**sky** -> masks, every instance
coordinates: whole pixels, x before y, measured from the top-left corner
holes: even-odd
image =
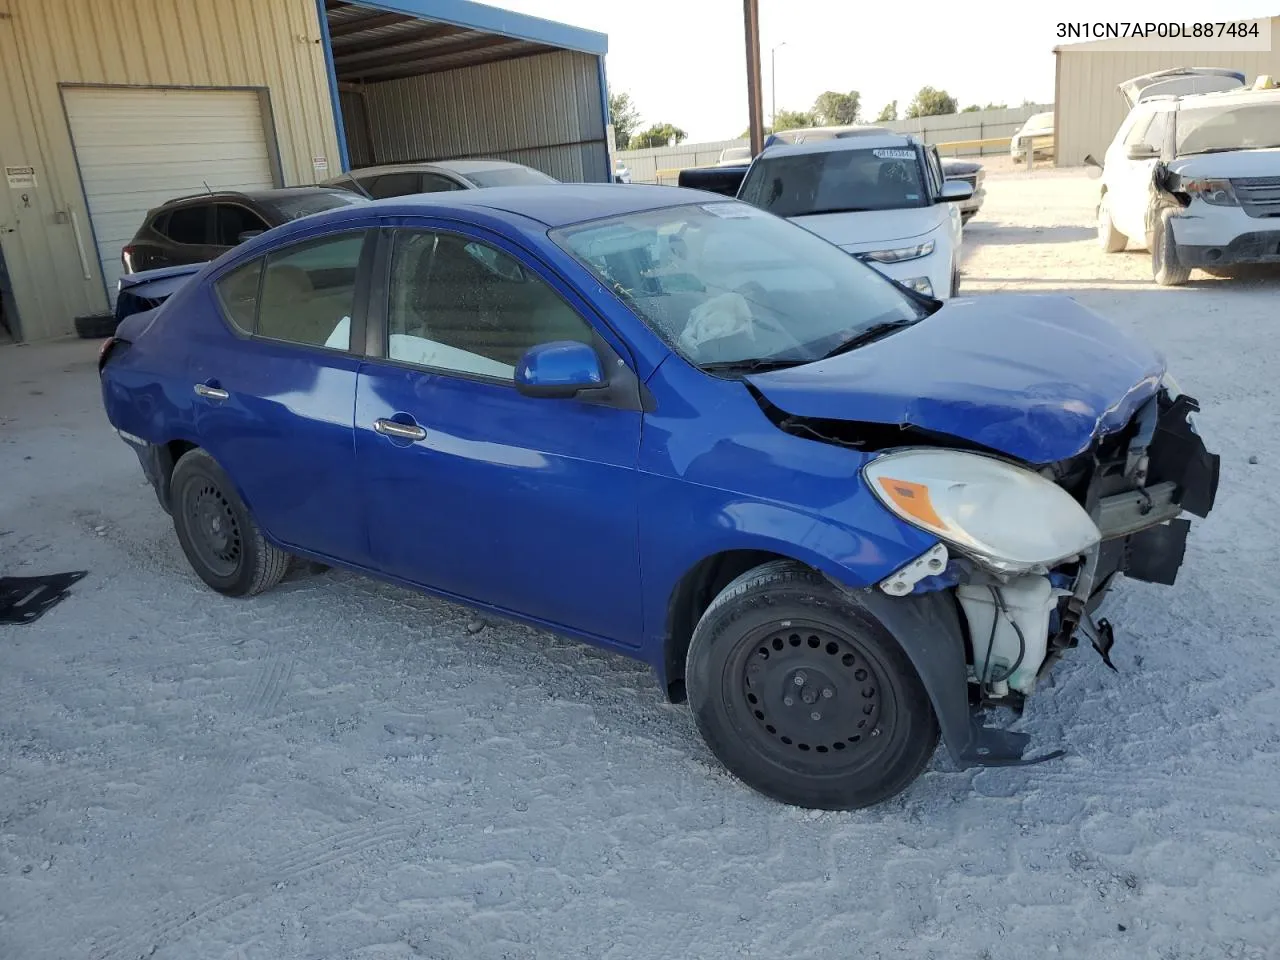
[[[897,99],[900,116],[921,85],[941,87],[964,104],[1051,102],[1054,96],[1054,35],[1059,21],[1158,20],[1188,23],[1205,19],[1211,7],[1213,20],[1274,16],[1280,9],[1278,0],[1222,0],[1214,6],[1199,0],[1162,0],[1161,4],[1088,0],[992,3],[950,0],[911,0],[901,3],[870,3],[863,0],[759,0],[765,120],[772,111],[771,50],[776,61],[776,96],[778,109],[808,109],[823,90],[860,91],[864,119],[872,120],[884,104]],[[742,0],[643,0],[629,3],[605,0],[489,0],[493,5],[603,32],[610,36],[606,70],[613,91],[630,93],[646,124],[670,122],[687,131],[692,142],[737,138],[748,124]]]

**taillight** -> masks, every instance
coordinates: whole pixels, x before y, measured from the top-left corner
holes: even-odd
[[[134,249],[130,246],[126,245],[122,250],[121,256],[124,269],[125,272],[131,274],[135,272],[134,263]]]
[[[113,354],[122,351],[130,346],[130,342],[121,338],[112,336],[107,338],[102,344],[100,348],[97,367],[100,374]]]

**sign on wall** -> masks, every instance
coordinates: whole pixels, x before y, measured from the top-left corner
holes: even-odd
[[[14,190],[35,188],[37,185],[34,167],[30,166],[7,166],[4,168],[8,187]]]

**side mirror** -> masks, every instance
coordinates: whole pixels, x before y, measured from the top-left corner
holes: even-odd
[[[1103,164],[1098,161],[1090,154],[1085,156],[1083,161],[1088,177],[1095,179],[1099,178],[1103,175],[1104,169]]]
[[[1139,142],[1132,144],[1127,148],[1126,153],[1127,158],[1131,160],[1138,160],[1157,159],[1160,151],[1148,144]]]
[[[598,356],[590,345],[576,341],[554,341],[534,346],[523,355],[516,367],[514,379],[516,388],[524,396],[544,398],[570,398],[585,390],[605,386],[605,378]]]
[[[953,202],[962,201],[971,198],[974,191],[972,186],[967,182],[955,180],[945,180],[942,186],[941,199],[945,202]]]
[[[253,230],[248,230],[239,234],[237,238],[237,244],[245,242],[258,236],[262,235],[265,231],[258,229]]]

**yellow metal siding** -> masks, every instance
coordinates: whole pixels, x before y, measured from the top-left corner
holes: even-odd
[[[1080,165],[1088,153],[1100,160],[1127,113],[1127,106],[1117,88],[1118,84],[1130,78],[1159,70],[1182,66],[1214,66],[1240,70],[1246,74],[1246,82],[1251,84],[1259,74],[1280,78],[1280,45],[1278,41],[1271,51],[1139,51],[1109,50],[1086,43],[1062,47],[1057,51],[1056,118],[1057,164],[1069,166]],[[1280,17],[1272,18],[1272,37],[1280,39]]]
[[[307,0],[0,0],[0,164],[36,166],[39,184],[27,208],[20,205],[19,195],[0,184],[0,232],[19,220],[14,233],[0,233],[6,261],[18,299],[26,340],[70,333],[74,315],[104,309],[108,303],[89,231],[89,220],[63,105],[61,84],[267,88],[271,125],[285,185],[314,182],[313,157],[325,156],[331,174],[338,169],[338,147],[315,2]],[[86,280],[71,224],[71,213],[77,217],[89,255]]]

